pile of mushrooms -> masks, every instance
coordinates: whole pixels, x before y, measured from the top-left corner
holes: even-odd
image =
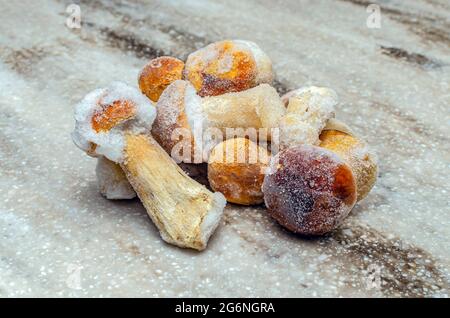
[[[359,200],[363,199],[374,186],[377,176],[375,157],[364,142],[352,132],[348,126],[335,119],[335,108],[338,104],[337,94],[329,88],[317,87],[305,87],[292,91],[281,97],[271,85],[274,78],[271,60],[255,43],[238,40],[227,40],[211,44],[189,55],[185,62],[172,57],[159,57],[150,61],[139,74],[138,81],[139,89],[120,82],[114,82],[108,87],[90,92],[75,108],[76,125],[72,137],[77,146],[91,156],[98,158],[96,171],[100,192],[108,199],[131,199],[137,195],[166,242],[185,248],[203,250],[220,221],[226,202],[243,205],[265,205],[269,214],[288,230],[305,235],[322,235],[337,228]],[[193,178],[207,164],[207,188]]]

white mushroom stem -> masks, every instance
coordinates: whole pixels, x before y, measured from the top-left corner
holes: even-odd
[[[150,217],[158,228],[163,239],[167,242],[181,247],[202,250],[206,247],[209,238],[219,223],[226,201],[221,193],[213,193],[186,175],[158,144],[157,142],[147,136],[128,134],[126,137],[125,160],[120,164],[145,207]]]
[[[299,89],[288,93],[281,98],[287,105],[287,114],[279,121],[280,135],[280,148],[284,149],[295,145],[304,144],[314,145],[318,144],[321,131],[326,127],[328,121],[335,117],[334,109],[338,102],[338,98],[336,92],[328,88],[311,86]]]
[[[104,197],[110,200],[121,200],[132,199],[136,197],[136,194],[121,167],[117,164],[102,156],[97,159],[96,173],[97,179],[100,192]]]
[[[99,188],[99,192],[108,200],[127,200],[134,199],[137,195],[128,180],[120,165],[102,156],[97,159],[96,171],[97,183]],[[207,177],[207,164],[198,165],[200,164],[188,164],[180,163],[179,166],[190,178],[192,178],[201,184],[205,186],[209,184]]]
[[[272,128],[276,127],[279,119],[285,115],[285,108],[276,90],[268,84],[262,84],[254,88],[242,92],[234,93],[230,93],[218,96],[210,97],[204,97],[202,100],[202,110],[206,115],[210,127],[225,128]]]

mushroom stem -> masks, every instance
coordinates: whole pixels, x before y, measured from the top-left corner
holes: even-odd
[[[132,199],[136,197],[136,194],[132,187],[128,181],[126,176],[120,166],[120,165],[110,160],[103,156],[100,156],[97,161],[96,172],[97,180],[100,192],[104,197],[110,200],[121,200]]]
[[[125,159],[121,165],[134,189],[141,200],[152,220],[158,228],[163,239],[167,242],[181,247],[199,250],[205,249],[209,238],[219,223],[226,201],[221,193],[213,193],[186,175],[167,154],[154,139],[145,135],[126,134]]]
[[[237,93],[230,93],[218,96],[206,97],[202,99],[202,110],[206,115],[210,126],[220,128],[272,128],[277,127],[279,121],[285,114],[285,109],[278,94],[274,88],[267,84],[262,84],[254,88]]]

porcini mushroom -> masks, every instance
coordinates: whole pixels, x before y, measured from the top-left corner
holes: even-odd
[[[355,204],[357,196],[356,185],[352,170],[342,159],[332,152],[323,148],[309,145],[297,145],[282,151],[272,158],[269,171],[264,180],[263,187],[264,199],[270,215],[282,225],[291,231],[305,235],[321,235],[331,231],[340,225],[344,219],[348,215]]]
[[[181,247],[202,250],[206,247],[209,238],[219,223],[226,201],[221,193],[213,193],[187,176],[166,153],[151,136],[150,132],[156,113],[155,108],[150,106],[150,101],[137,90],[122,83],[116,82],[107,88],[95,90],[86,96],[83,101],[78,104],[75,111],[76,126],[72,135],[75,143],[78,147],[90,154],[105,156],[110,160],[119,164],[145,207],[149,215],[159,230],[162,238],[167,242]]]
[[[224,141],[213,148],[208,163],[208,177],[212,189],[223,193],[228,202],[244,205],[254,205],[264,203],[263,194],[261,189],[265,174],[270,161],[270,153],[266,147],[246,138],[233,138]]]
[[[306,235],[321,235],[331,231],[338,227],[349,213],[357,201],[365,197],[375,183],[377,171],[376,164],[365,143],[355,137],[348,126],[334,118],[334,107],[337,103],[337,96],[335,92],[327,88],[309,87],[291,92],[281,98],[287,107],[287,114],[280,121],[280,135],[282,151],[273,157],[262,187],[265,203],[271,216],[290,231]]]
[[[180,60],[173,57],[163,56],[151,60],[146,64],[139,74],[138,79],[139,86],[142,92],[150,99],[154,102],[158,101],[161,94],[171,83],[177,80],[181,80],[184,68],[184,63]]]

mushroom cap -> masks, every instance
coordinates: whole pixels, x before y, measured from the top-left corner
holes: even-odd
[[[181,161],[188,163],[192,162],[195,150],[195,145],[201,144],[205,120],[202,112],[201,99],[196,93],[195,89],[189,82],[181,80],[177,80],[167,87],[161,96],[157,104],[157,114],[153,125],[152,132],[154,138],[169,155],[182,157]],[[187,150],[188,153],[178,153],[177,150]],[[182,146],[174,149],[177,145]]]
[[[332,152],[323,148],[307,145],[299,145],[280,152],[271,161],[269,171],[264,180],[263,187],[264,199],[270,215],[282,225],[293,232],[305,235],[322,235],[337,228],[355,205],[357,196],[355,179],[352,170],[342,159]]]
[[[151,60],[141,71],[138,78],[139,87],[146,96],[154,102],[158,101],[163,91],[172,83],[177,80],[181,81],[184,67],[184,62],[176,58],[167,56],[163,56]]]
[[[320,146],[329,150],[341,156],[349,165],[353,171],[356,180],[358,197],[358,201],[364,199],[376,183],[378,171],[376,160],[376,156],[372,153],[369,147],[361,140],[347,133],[335,130],[324,130],[319,137],[321,141]]]
[[[265,173],[270,161],[270,154],[267,149],[246,138],[233,138],[218,144],[212,151],[209,158],[208,167],[208,177],[212,190],[223,193],[228,202],[245,205],[254,205],[264,203],[263,194],[261,189]]]
[[[257,66],[256,85],[262,84],[263,83],[272,84],[274,78],[274,74],[271,60],[269,57],[255,42],[242,40],[234,40],[234,42],[238,44],[248,48],[251,52],[255,60]]]
[[[194,86],[200,96],[217,96],[225,93],[243,91],[256,86],[262,83],[272,83],[273,79],[272,63],[265,53],[253,42],[238,40],[226,40],[211,44],[189,55],[185,65],[184,78],[190,81]]]
[[[72,134],[72,138],[75,144],[81,149],[90,155],[95,157],[103,155],[112,161],[119,163],[124,160],[125,134],[149,134],[151,129],[152,124],[156,115],[156,111],[150,100],[142,94],[139,90],[121,82],[115,82],[106,88],[101,89],[97,89],[86,95],[81,102],[76,105],[75,110],[75,128]]]

